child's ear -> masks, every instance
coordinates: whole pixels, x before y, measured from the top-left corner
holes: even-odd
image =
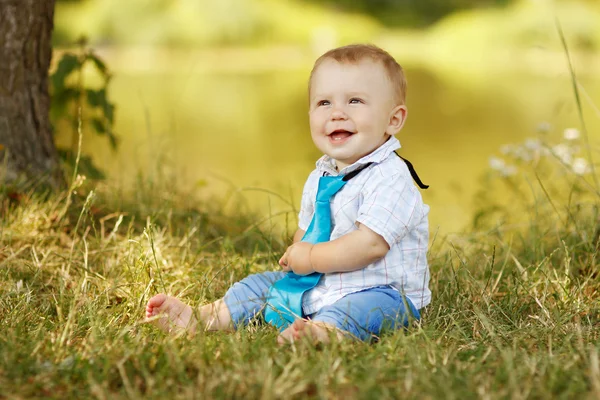
[[[402,128],[406,120],[407,116],[407,107],[404,105],[399,105],[393,109],[390,115],[389,123],[387,128],[386,133],[393,136],[399,132]]]

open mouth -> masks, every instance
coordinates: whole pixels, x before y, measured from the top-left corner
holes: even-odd
[[[351,132],[344,130],[335,130],[329,135],[329,139],[334,142],[340,142],[345,140],[354,134]]]

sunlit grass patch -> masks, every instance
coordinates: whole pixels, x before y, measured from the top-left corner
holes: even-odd
[[[497,226],[456,237],[436,238],[430,254],[434,300],[424,313],[423,321],[407,330],[384,335],[374,344],[345,342],[316,348],[302,343],[289,347],[277,347],[275,329],[255,324],[234,334],[202,333],[194,337],[168,336],[143,322],[143,309],[148,297],[160,291],[174,294],[195,306],[220,298],[232,283],[251,273],[276,268],[276,259],[286,245],[279,233],[241,230],[259,217],[250,215],[225,216],[203,204],[189,205],[186,196],[167,194],[156,185],[152,188],[161,201],[139,193],[134,204],[125,198],[116,199],[110,188],[82,182],[65,214],[61,214],[67,194],[43,199],[31,194],[15,200],[3,197],[0,261],[0,395],[27,397],[211,397],[393,397],[422,398],[457,397],[573,397],[594,393],[600,383],[597,346],[600,315],[596,253],[597,239],[595,220],[582,218],[568,227],[551,218],[530,222],[530,229],[503,229]],[[537,198],[540,208],[547,199]]]

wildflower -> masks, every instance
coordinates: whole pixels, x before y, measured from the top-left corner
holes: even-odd
[[[565,129],[563,133],[563,137],[567,140],[575,140],[579,138],[580,137],[580,133],[578,129],[574,128],[567,128],[569,129]]]
[[[501,171],[504,169],[505,165],[505,163],[503,159],[495,157],[490,157],[489,160],[489,164],[490,168],[494,170]]]
[[[537,131],[541,133],[546,133],[550,131],[552,127],[550,123],[546,122],[541,122],[537,127]]]
[[[515,157],[524,161],[527,162],[532,160],[532,156],[531,155],[527,150],[527,149],[523,147],[520,147],[516,149],[515,153]]]
[[[578,175],[582,175],[590,171],[589,170],[588,164],[586,159],[578,157],[573,160],[572,166],[571,166],[574,173]]]
[[[563,144],[557,144],[559,145],[553,146],[552,150],[555,156],[561,160],[562,162],[566,164],[570,164],[572,159],[571,151],[567,145]]]
[[[515,166],[511,165],[508,165],[500,171],[503,176],[506,177],[514,175],[517,173],[517,169]]]
[[[76,188],[80,187],[84,182],[87,179],[85,175],[82,175],[78,174],[73,184],[73,187]]]
[[[535,151],[540,149],[541,147],[541,143],[539,139],[530,139],[532,138],[525,140],[525,148],[527,148],[529,150]]]
[[[513,146],[509,144],[505,144],[500,147],[500,152],[505,155],[507,155],[511,153],[513,148]]]

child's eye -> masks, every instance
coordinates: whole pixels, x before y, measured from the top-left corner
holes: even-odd
[[[359,98],[351,98],[349,102],[351,104],[359,104],[364,102]]]
[[[317,106],[326,106],[330,104],[331,103],[327,100],[320,100],[317,104]]]

